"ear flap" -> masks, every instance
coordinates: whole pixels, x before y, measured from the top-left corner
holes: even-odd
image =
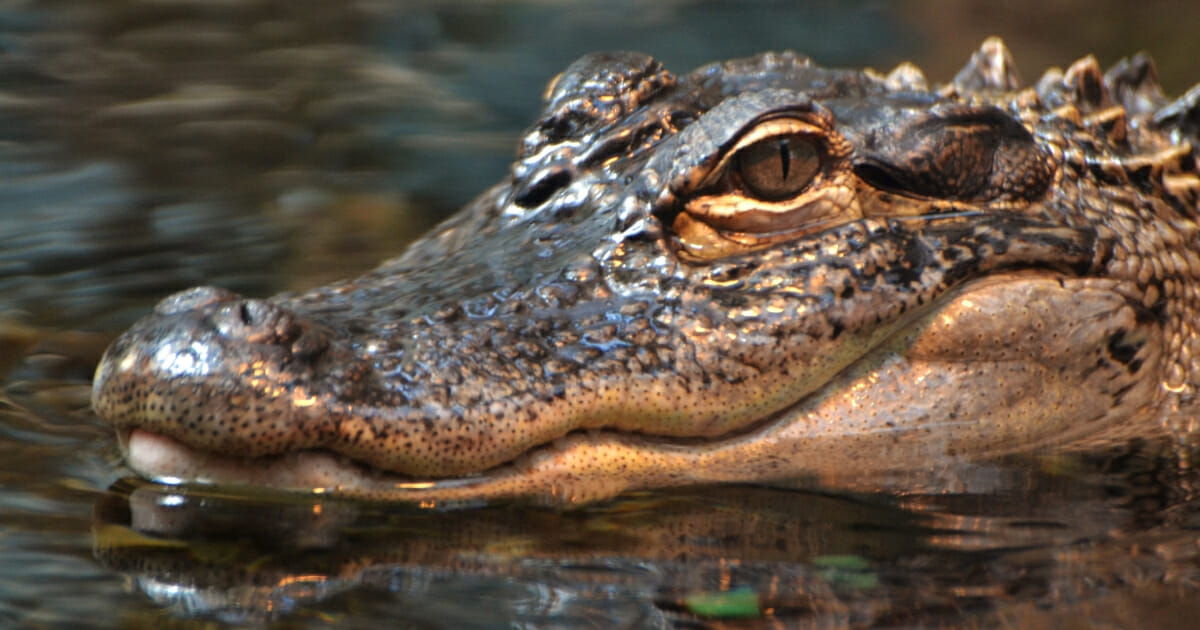
[[[934,106],[910,122],[901,116],[894,116],[887,131],[891,139],[873,147],[860,147],[854,167],[857,175],[876,188],[947,200],[988,202],[1029,200],[1040,196],[1050,184],[1054,169],[1031,135],[1019,122],[998,108],[961,105]]]

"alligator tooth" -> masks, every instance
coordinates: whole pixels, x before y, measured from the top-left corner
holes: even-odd
[[[1011,54],[1001,39],[993,36],[986,39],[978,50],[954,78],[953,83],[960,93],[990,89],[1007,91],[1018,89],[1020,85],[1020,80]]]
[[[1074,91],[1075,101],[1083,111],[1088,112],[1104,109],[1113,106],[1104,82],[1102,70],[1094,56],[1089,55],[1072,64],[1067,70],[1063,80],[1067,86]]]
[[[1191,145],[1186,142],[1180,145],[1173,145],[1155,153],[1125,157],[1118,160],[1121,165],[1128,173],[1137,177],[1152,180],[1163,181],[1169,190],[1189,188],[1188,180],[1184,179],[1175,180],[1167,183],[1166,178],[1179,174],[1192,175],[1187,173],[1185,166],[1192,153]]]
[[[1064,119],[1069,121],[1076,126],[1082,126],[1083,123],[1081,115],[1077,107],[1073,104],[1068,103],[1059,106],[1052,111],[1053,117]]]
[[[1154,117],[1155,123],[1161,125],[1169,121],[1174,121],[1178,123],[1189,123],[1193,125],[1200,124],[1200,84],[1197,84],[1176,100],[1158,110]]]
[[[901,63],[888,73],[885,79],[888,88],[894,91],[928,91],[928,83],[926,77],[919,67],[908,61]]]
[[[1104,80],[1110,91],[1112,98],[1123,106],[1131,115],[1136,116],[1152,112],[1160,106],[1165,99],[1158,81],[1156,67],[1152,59],[1146,53],[1140,53],[1130,58],[1123,58],[1111,67],[1104,75]]]
[[[1098,127],[1103,130],[1106,136],[1110,141],[1118,143],[1126,142],[1127,134],[1127,118],[1126,109],[1120,105],[1114,105],[1094,112],[1082,119],[1085,124]]]
[[[1054,106],[1062,105],[1061,95],[1063,82],[1063,73],[1060,67],[1050,67],[1043,74],[1035,84],[1035,89],[1041,101]]]
[[[1042,102],[1036,88],[1023,88],[1014,98],[1012,102],[1018,108],[1020,113],[1019,117],[1024,121],[1029,120],[1036,120],[1040,114],[1035,113],[1041,111]]]
[[[1164,186],[1168,192],[1185,203],[1195,203],[1200,196],[1200,177],[1191,173],[1163,175],[1163,182]]]

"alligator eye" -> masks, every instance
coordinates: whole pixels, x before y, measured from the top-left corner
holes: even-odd
[[[852,149],[848,141],[835,130],[832,115],[824,111],[797,111],[792,115],[778,115],[777,111],[743,128],[709,161],[701,161],[695,169],[693,179],[682,178],[679,197],[683,206],[671,219],[670,226],[682,255],[689,260],[710,260],[751,251],[825,229],[862,216],[851,189],[844,180]]]
[[[819,149],[811,138],[799,135],[790,135],[768,138],[754,143],[740,150],[736,156],[738,173],[747,192],[760,199],[774,201],[785,199],[797,195],[813,180],[821,166]]]

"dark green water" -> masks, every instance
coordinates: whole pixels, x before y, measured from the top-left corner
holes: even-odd
[[[788,489],[715,488],[633,496],[568,514],[518,504],[450,513],[282,497],[184,493],[125,479],[113,438],[87,409],[90,373],[106,342],[163,295],[196,284],[217,284],[259,296],[365,270],[504,175],[519,133],[535,116],[543,83],[583,52],[621,48],[649,51],[678,73],[708,61],[772,49],[797,48],[827,65],[891,65],[912,58],[935,80],[947,80],[986,35],[1004,35],[1028,79],[1091,51],[1105,64],[1144,48],[1155,55],[1168,93],[1180,93],[1200,77],[1199,9],[1180,3],[994,3],[556,2],[62,1],[11,2],[0,8],[0,594],[0,628],[210,627],[231,624],[356,628],[629,627],[1192,627],[1200,612],[1200,504],[1194,497],[1195,474],[1150,451],[1077,459],[1018,461],[963,483],[990,490],[933,496],[839,495]]]

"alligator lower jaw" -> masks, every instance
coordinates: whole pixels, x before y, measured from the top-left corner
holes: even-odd
[[[704,446],[598,430],[573,433],[533,449],[513,461],[471,476],[437,479],[421,479],[372,468],[349,457],[326,450],[303,450],[280,455],[250,457],[225,455],[193,448],[171,437],[140,428],[118,429],[118,439],[129,467],[145,478],[168,485],[200,484],[335,496],[359,500],[418,503],[423,507],[468,507],[492,501],[520,498],[547,505],[577,504],[606,499],[630,489],[644,487],[667,487],[710,481],[731,481],[737,478],[711,478],[670,459],[703,453]]]
[[[618,450],[629,448],[641,450],[640,439],[600,432],[574,433],[533,450],[514,461],[472,476],[438,479],[420,479],[372,468],[346,456],[325,450],[304,450],[280,455],[249,457],[225,455],[196,449],[170,437],[141,428],[119,429],[118,439],[128,465],[142,477],[168,485],[201,484],[333,496],[371,501],[409,501],[425,507],[467,507],[498,499],[529,497],[535,502],[555,505],[589,502],[614,496],[631,487],[629,479],[618,474],[606,482],[603,472],[613,462],[610,456],[613,443],[620,443]]]
[[[990,462],[977,462],[955,458],[925,458],[926,465],[895,468],[887,461],[878,466],[862,461],[858,471],[812,469],[802,473],[786,464],[773,472],[760,470],[755,478],[738,464],[762,465],[744,457],[735,445],[724,469],[697,465],[709,458],[722,459],[720,443],[685,445],[602,431],[576,432],[538,448],[512,462],[470,477],[422,480],[372,469],[345,456],[327,451],[311,450],[273,456],[243,457],[217,454],[194,449],[174,439],[142,429],[123,429],[117,433],[128,464],[142,476],[165,485],[200,484],[269,493],[304,494],[368,501],[407,502],[426,508],[451,509],[475,507],[499,500],[519,499],[549,506],[570,506],[609,499],[629,490],[710,483],[753,482],[866,491],[941,492],[952,487],[956,491],[995,492],[1021,481]]]
[[[279,489],[290,492],[308,492],[314,494],[337,493],[368,498],[389,496],[409,490],[416,492],[430,488],[462,485],[462,479],[420,481],[400,475],[374,470],[345,456],[324,450],[304,450],[281,455],[252,457],[225,455],[196,449],[170,437],[144,429],[123,429],[118,432],[119,443],[131,468],[146,478],[169,485],[192,483]]]
[[[345,474],[346,465],[338,461],[337,456],[320,452],[300,452],[281,456],[249,458],[217,454],[192,448],[170,437],[143,429],[124,429],[119,431],[119,440],[129,465],[138,473],[152,480],[167,484],[194,483],[232,484],[290,488],[319,488],[331,485],[332,476]]]
[[[535,448],[515,460],[471,476],[440,479],[420,479],[372,468],[346,456],[323,450],[306,450],[280,455],[249,457],[225,455],[196,449],[170,437],[140,428],[119,429],[118,439],[130,467],[145,478],[168,485],[202,484],[333,496],[370,501],[413,502],[425,507],[466,507],[497,500],[524,498],[538,504],[559,505],[585,503],[610,498],[630,489],[740,480],[746,471],[732,470],[731,476],[709,474],[688,463],[722,442],[689,444],[599,430],[576,432]]]

